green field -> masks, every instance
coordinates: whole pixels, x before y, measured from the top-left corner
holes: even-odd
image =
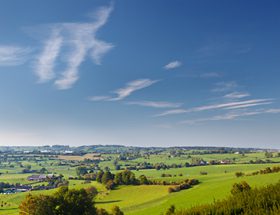
[[[127,214],[160,214],[160,212],[164,212],[169,206],[173,204],[178,208],[184,208],[193,206],[199,204],[212,202],[215,200],[223,198],[230,194],[230,190],[233,184],[240,181],[245,180],[252,186],[260,186],[276,182],[280,180],[280,173],[269,174],[253,176],[247,176],[240,178],[236,178],[235,172],[240,171],[247,173],[257,170],[263,169],[269,166],[271,167],[275,165],[265,164],[246,165],[238,164],[236,165],[223,165],[209,166],[174,169],[155,171],[157,170],[152,170],[134,171],[138,175],[145,174],[151,178],[160,179],[160,175],[163,173],[176,174],[183,173],[183,177],[175,177],[169,178],[169,180],[181,180],[184,178],[195,178],[200,179],[201,183],[188,190],[181,191],[176,193],[169,194],[167,191],[167,187],[163,186],[139,186],[121,187],[117,190],[111,191],[108,195],[97,200],[97,207],[102,207],[108,209],[114,205],[118,205]],[[200,171],[205,171],[209,174],[205,176],[200,175]],[[166,177],[164,180],[168,180]]]
[[[104,208],[109,210],[115,205],[119,206],[126,214],[144,215],[149,214],[159,214],[164,211],[173,204],[177,208],[185,208],[200,204],[212,202],[216,200],[224,198],[230,194],[230,190],[233,184],[242,180],[246,180],[251,186],[260,186],[276,182],[280,180],[280,173],[275,173],[253,176],[246,176],[239,178],[235,177],[235,172],[241,171],[245,173],[249,173],[269,167],[278,166],[280,164],[233,164],[229,165],[212,165],[192,167],[174,168],[163,170],[154,170],[156,169],[134,171],[136,176],[145,175],[152,180],[179,181],[189,178],[199,179],[201,183],[190,189],[174,193],[168,194],[168,186],[158,185],[124,186],[118,186],[115,190],[107,191],[103,185],[96,182],[86,183],[82,180],[70,180],[69,187],[78,189],[89,186],[94,186],[98,189],[99,193],[95,199],[96,207]],[[18,194],[0,195],[0,202],[7,203],[2,207],[0,207],[0,214],[18,214],[18,206],[27,193],[16,193]],[[19,170],[16,168],[8,173],[0,175],[0,182],[19,183],[28,184],[27,178],[30,174],[15,173]],[[68,166],[62,166],[50,165],[49,162],[47,168],[58,173],[63,173],[66,177],[70,175],[76,175],[75,168]],[[55,193],[56,189],[44,191],[32,191],[33,194],[50,194]],[[247,159],[257,156],[260,157],[260,154],[250,154]],[[172,177],[160,177],[163,173],[172,175]],[[156,162],[160,161],[161,158],[149,158]],[[183,162],[179,158],[171,158],[172,162],[176,160]],[[210,160],[212,156],[217,158],[217,154],[213,155],[208,155]],[[220,155],[219,160],[229,155]],[[40,166],[30,163],[32,166],[40,168]],[[207,172],[207,175],[201,175],[201,172]],[[232,156],[242,156],[240,155],[231,155]],[[110,162],[105,161],[107,165]]]
[[[124,165],[131,165],[143,162],[148,162],[152,164],[161,163],[163,162],[168,165],[176,164],[180,164],[184,165],[187,162],[191,163],[193,157],[194,158],[200,158],[206,161],[217,160],[227,160],[242,164],[243,163],[248,163],[251,161],[261,160],[265,161],[269,158],[266,158],[265,153],[259,152],[253,152],[255,153],[237,154],[232,153],[222,154],[185,154],[178,156],[171,156],[167,153],[163,153],[156,155],[151,155],[147,158],[142,157],[137,159],[124,161],[120,161],[119,164]],[[275,153],[274,153],[274,157],[268,159],[272,162],[280,162],[280,157],[275,156],[277,154]],[[107,163],[107,166],[112,168],[112,164],[108,162],[103,164],[104,167]]]

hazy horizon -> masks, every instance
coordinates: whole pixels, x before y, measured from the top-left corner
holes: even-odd
[[[72,1],[64,0],[39,2],[35,0],[22,1],[10,0],[1,2],[0,75],[0,146],[51,145],[93,145],[160,146],[168,147],[177,146],[212,146],[279,149],[280,138],[279,69],[280,3],[276,1],[245,2],[240,0],[234,1],[205,1],[199,0],[179,1],[110,1],[98,0]]]

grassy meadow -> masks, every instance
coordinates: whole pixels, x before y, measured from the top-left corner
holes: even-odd
[[[179,182],[185,179],[198,179],[200,183],[189,189],[178,192],[169,193],[168,188],[172,185],[142,185],[138,186],[126,185],[119,186],[112,190],[107,190],[105,186],[95,181],[86,184],[84,180],[69,180],[69,187],[78,189],[90,186],[95,186],[99,192],[95,199],[95,203],[96,207],[109,210],[115,205],[119,206],[124,213],[134,215],[161,214],[172,205],[179,209],[191,207],[199,204],[210,203],[215,200],[222,199],[230,195],[230,191],[233,184],[244,180],[248,182],[252,187],[275,183],[280,180],[280,173],[263,174],[252,176],[235,177],[235,173],[240,171],[248,174],[268,167],[279,166],[280,158],[274,153],[272,158],[269,158],[270,163],[260,164],[253,164],[249,161],[261,160],[266,161],[265,153],[261,152],[238,154],[233,153],[221,154],[185,154],[178,156],[172,156],[168,153],[152,154],[125,160],[117,160],[122,169],[145,162],[152,164],[163,163],[168,165],[179,164],[183,166],[187,162],[191,162],[193,158],[201,158],[205,161],[218,160],[231,160],[236,164],[218,165],[211,165],[162,169],[158,170],[154,169],[132,170],[137,178],[141,175],[145,175],[150,180],[163,181],[170,182],[175,181]],[[88,154],[81,156],[72,156],[62,155],[52,159],[44,158],[38,161],[25,160],[21,162],[2,162],[0,172],[0,182],[40,185],[44,182],[31,182],[26,179],[31,173],[22,173],[23,166],[31,166],[33,170],[40,170],[43,166],[50,172],[57,174],[62,174],[66,179],[70,176],[77,176],[76,170],[77,162],[83,162],[83,159],[90,159],[92,154]],[[18,207],[27,193],[5,194],[0,194],[0,214],[11,215],[18,214]],[[97,165],[102,169],[110,168],[113,174],[121,170],[115,170],[114,161],[118,158],[118,154],[102,154],[102,159]],[[31,191],[32,194],[53,194],[57,189],[48,190]],[[162,177],[162,173],[168,175],[168,177]],[[207,173],[202,176],[201,172]]]
[[[173,204],[177,208],[184,208],[193,206],[198,204],[209,203],[215,200],[225,198],[228,194],[229,196],[232,185],[243,180],[247,181],[252,186],[261,186],[272,183],[275,183],[280,180],[280,173],[269,174],[253,176],[246,176],[239,178],[235,177],[235,172],[240,171],[247,173],[273,166],[269,164],[256,164],[254,165],[239,164],[235,165],[221,165],[211,166],[195,167],[164,170],[152,170],[134,171],[138,175],[145,174],[151,178],[164,180],[168,180],[168,177],[163,179],[159,176],[163,173],[167,173],[175,175],[183,173],[183,177],[175,177],[169,178],[171,180],[181,180],[184,178],[195,178],[200,179],[201,183],[188,190],[183,190],[179,192],[169,194],[167,191],[167,186],[156,186],[158,191],[155,191],[153,186],[135,186],[131,188],[127,187],[121,187],[118,189],[110,192],[107,196],[103,197],[101,201],[97,201],[97,207],[102,207],[108,209],[114,205],[118,205],[127,214],[135,214],[139,215],[152,214],[159,214],[163,212]],[[209,173],[206,175],[200,175],[200,171],[205,171]]]
[[[108,191],[102,184],[95,182],[85,183],[81,180],[70,180],[69,187],[78,189],[83,187],[94,186],[98,189],[99,193],[95,200],[97,207],[108,209],[112,208],[112,206],[117,205],[127,214],[159,214],[167,209],[172,203],[177,208],[185,208],[200,204],[212,202],[215,200],[224,198],[229,195],[233,183],[245,180],[252,186],[260,186],[276,182],[280,180],[280,173],[276,173],[252,176],[246,176],[238,178],[235,176],[235,172],[240,171],[248,173],[268,167],[278,166],[276,164],[236,164],[232,165],[220,165],[180,168],[164,170],[146,170],[134,171],[137,177],[143,174],[152,179],[171,181],[174,180],[182,180],[185,178],[194,178],[199,179],[201,183],[190,189],[174,193],[168,193],[168,186],[158,185],[124,186],[119,186],[114,190]],[[18,214],[18,206],[27,193],[16,193],[18,194],[0,195],[0,202],[7,202],[9,205],[0,209],[0,214]],[[26,174],[3,174],[0,178],[1,181],[26,183]],[[42,191],[32,191],[32,194],[53,194],[57,189]],[[172,174],[172,177],[161,177],[162,173]],[[207,175],[200,175],[201,171],[207,172]],[[180,173],[184,176],[179,176]]]

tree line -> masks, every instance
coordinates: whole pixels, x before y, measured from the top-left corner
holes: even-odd
[[[272,167],[267,167],[264,169],[257,171],[251,172],[253,173],[246,174],[242,172],[237,172],[235,173],[236,177],[248,176],[252,176],[260,174],[265,174],[276,173],[280,172],[280,166],[273,166],[275,167],[270,168]]]
[[[133,172],[129,170],[124,170],[115,174],[111,173],[108,169],[107,171],[100,170],[100,171],[93,173],[87,173],[83,175],[80,175],[84,180],[89,181],[93,180],[103,184],[109,190],[114,189],[116,186],[121,185],[173,185],[172,189],[174,190],[169,192],[174,192],[178,191],[182,189],[187,189],[191,187],[191,186],[199,183],[200,182],[196,179],[187,179],[183,181],[171,181],[171,182],[163,180],[152,180],[148,179],[145,175],[140,175],[137,179]]]

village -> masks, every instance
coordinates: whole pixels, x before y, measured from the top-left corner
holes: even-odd
[[[32,175],[27,177],[27,180],[32,183],[28,184],[22,184],[18,183],[12,184],[1,182],[0,185],[0,194],[5,195],[13,194],[23,192],[25,192],[37,190],[46,190],[53,189],[61,185],[66,184],[69,182],[65,180],[64,180],[62,175],[57,176],[53,174],[35,174],[37,175]]]

